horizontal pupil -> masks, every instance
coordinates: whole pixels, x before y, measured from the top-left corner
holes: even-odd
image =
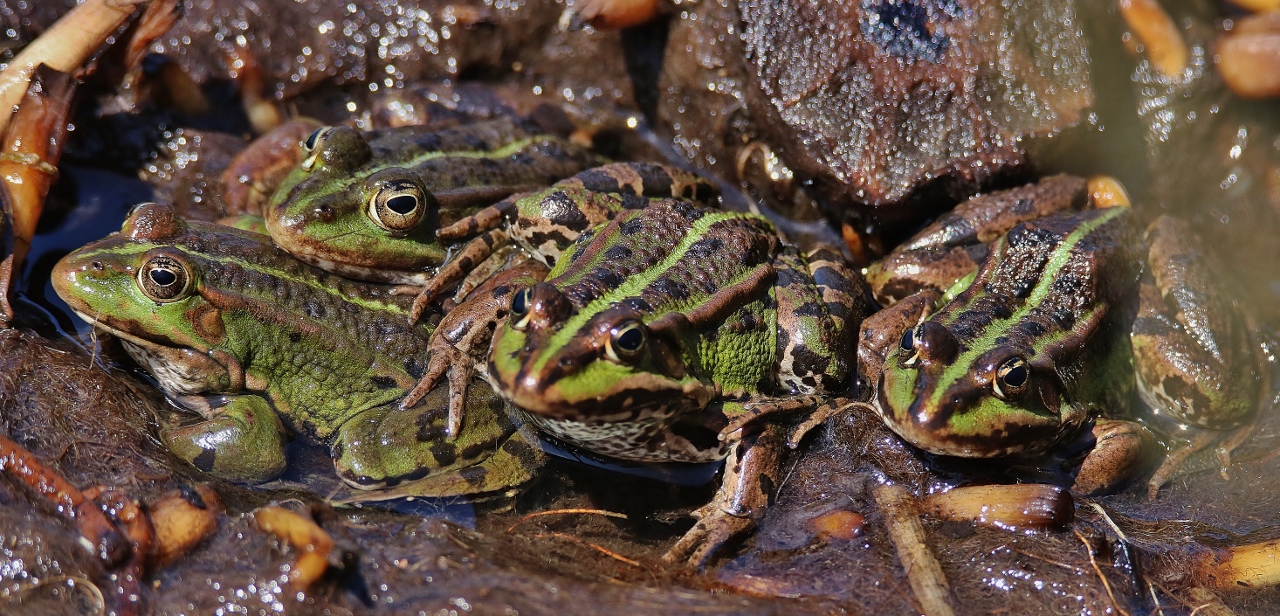
[[[154,283],[161,286],[168,286],[174,284],[178,277],[171,271],[160,269],[151,270],[150,277]]]
[[[410,195],[402,195],[391,198],[387,202],[387,208],[400,215],[406,215],[412,212],[417,206],[417,198]]]

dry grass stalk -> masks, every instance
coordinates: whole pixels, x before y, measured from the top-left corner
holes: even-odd
[[[927,616],[950,616],[954,614],[949,586],[940,565],[926,542],[926,536],[913,498],[904,488],[894,485],[879,485],[874,490],[875,500],[884,513],[888,532],[906,572],[908,580],[921,611]]]
[[[26,46],[0,74],[0,130],[8,125],[13,109],[27,90],[28,81],[39,65],[43,64],[61,72],[73,72],[86,63],[100,48],[107,38],[116,33],[137,9],[142,0],[86,0],[68,12],[33,42]]]

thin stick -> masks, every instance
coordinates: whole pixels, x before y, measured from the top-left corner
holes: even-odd
[[[554,532],[548,533],[540,533],[533,536],[535,538],[546,537],[548,536],[571,541],[585,546],[600,552],[616,560],[639,568],[643,568],[640,562],[623,556],[604,547],[565,533]]]
[[[524,522],[533,518],[550,515],[575,514],[592,514],[621,519],[628,519],[628,515],[604,510],[577,508],[570,508],[568,509],[560,509],[537,512],[526,515],[507,529],[507,532],[513,532],[515,528]]]
[[[1081,540],[1084,546],[1091,565],[1098,576],[1105,589],[1114,609],[1124,616],[1130,616],[1127,612],[1119,606],[1109,583],[1099,566],[1093,554],[1093,550],[1088,541],[1079,531],[1073,529],[1073,533]]]
[[[911,497],[904,488],[894,485],[879,485],[873,492],[877,504],[884,510],[887,530],[906,572],[908,580],[921,610],[927,616],[953,616],[954,612],[950,604],[950,590],[940,565],[926,543],[924,529]]]

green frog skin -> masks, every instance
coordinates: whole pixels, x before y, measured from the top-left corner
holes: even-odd
[[[280,184],[263,212],[268,230],[276,244],[308,263],[345,276],[362,280],[421,285],[432,279],[451,248],[436,238],[437,230],[517,192],[541,188],[601,162],[593,153],[543,131],[531,122],[505,117],[443,128],[414,126],[362,132],[343,126],[321,127],[302,142],[303,160]]]
[[[168,206],[146,204],[136,207],[118,233],[73,252],[58,263],[54,271],[55,290],[83,319],[118,337],[132,356],[155,375],[165,392],[181,401],[195,395],[229,394],[227,405],[204,409],[204,422],[163,430],[164,439],[177,454],[209,473],[244,482],[266,481],[284,468],[283,436],[286,431],[305,434],[330,445],[338,474],[352,486],[364,489],[412,485],[419,495],[441,496],[503,492],[528,480],[541,459],[540,449],[516,429],[500,401],[479,388],[468,405],[469,428],[450,443],[444,437],[443,391],[428,398],[428,403],[403,412],[396,405],[420,375],[430,327],[407,324],[408,299],[392,294],[389,288],[345,280],[307,266],[272,245],[267,236],[216,225],[181,221]]]

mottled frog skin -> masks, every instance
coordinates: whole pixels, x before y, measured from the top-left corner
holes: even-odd
[[[1153,413],[1187,428],[1211,431],[1247,430],[1263,386],[1263,370],[1243,314],[1222,293],[1197,241],[1186,224],[1163,215],[1152,222],[1141,239],[1129,207],[1077,210],[1079,199],[1060,199],[1063,211],[1018,223],[994,242],[979,270],[951,266],[954,288],[945,291],[947,277],[905,267],[913,281],[882,279],[881,289],[921,287],[926,296],[911,296],[876,320],[901,333],[864,331],[862,380],[877,385],[874,405],[888,426],[913,445],[937,454],[967,457],[1037,456],[1048,452],[1092,427],[1100,442],[1135,444],[1139,439],[1115,439],[1115,430],[1146,431],[1139,425],[1117,428],[1130,413],[1130,394],[1136,389]],[[1205,439],[1173,450],[1148,484],[1151,495]],[[1090,479],[1091,490],[1114,488],[1126,478]],[[1085,460],[1086,469],[1100,456],[1132,455],[1096,448]],[[898,344],[877,353],[866,348],[894,339]],[[902,252],[921,249],[910,245],[891,258],[903,261]],[[1008,201],[1002,207],[1034,208]]]
[[[645,461],[707,461],[729,456],[724,485],[695,528],[667,555],[672,560],[701,562],[730,537],[747,529],[772,497],[781,440],[768,416],[804,418],[819,406],[822,395],[846,393],[853,381],[854,333],[864,314],[865,283],[834,253],[821,250],[806,256],[782,241],[769,221],[752,214],[717,211],[669,197],[617,215],[610,223],[584,233],[545,279],[513,292],[507,320],[494,335],[488,369],[497,391],[521,409],[540,430],[579,447],[621,459]]]
[[[451,248],[436,237],[437,230],[512,194],[545,186],[601,162],[592,152],[543,131],[531,122],[504,117],[443,128],[418,126],[362,132],[343,126],[320,127],[301,144],[305,158],[281,183],[263,213],[273,241],[297,257],[326,270],[362,280],[421,285],[432,279]]]
[[[441,231],[440,236],[458,240],[475,235],[419,294],[410,317],[415,320],[445,290],[459,283],[462,302],[446,315],[432,340],[426,374],[405,402],[410,404],[448,374],[451,395],[449,424],[452,430],[461,425],[466,386],[475,372],[486,373],[491,333],[506,319],[512,291],[544,278],[548,268],[560,260],[565,250],[583,235],[621,215],[676,197],[688,198],[705,205],[717,205],[719,193],[714,184],[701,176],[659,163],[614,163],[580,173],[545,189],[507,199]],[[493,268],[482,265],[496,261],[505,265],[511,252],[515,253],[505,270],[489,278]]]
[[[444,437],[443,391],[406,412],[395,406],[420,375],[431,328],[407,324],[408,299],[391,294],[389,288],[347,281],[307,266],[272,245],[266,236],[217,225],[181,221],[169,207],[146,203],[134,209],[119,233],[77,250],[58,262],[53,275],[56,292],[85,320],[121,339],[129,353],[153,373],[167,393],[184,403],[197,394],[261,394],[231,396],[225,407],[194,406],[206,415],[203,423],[165,430],[164,438],[175,452],[203,470],[234,480],[258,483],[278,474],[285,466],[283,439],[285,429],[305,434],[330,444],[339,475],[355,488],[374,488],[400,484],[407,493],[434,496],[499,492],[526,482],[541,459],[541,451],[516,429],[500,401],[478,390],[470,400],[468,429],[450,443]]]

